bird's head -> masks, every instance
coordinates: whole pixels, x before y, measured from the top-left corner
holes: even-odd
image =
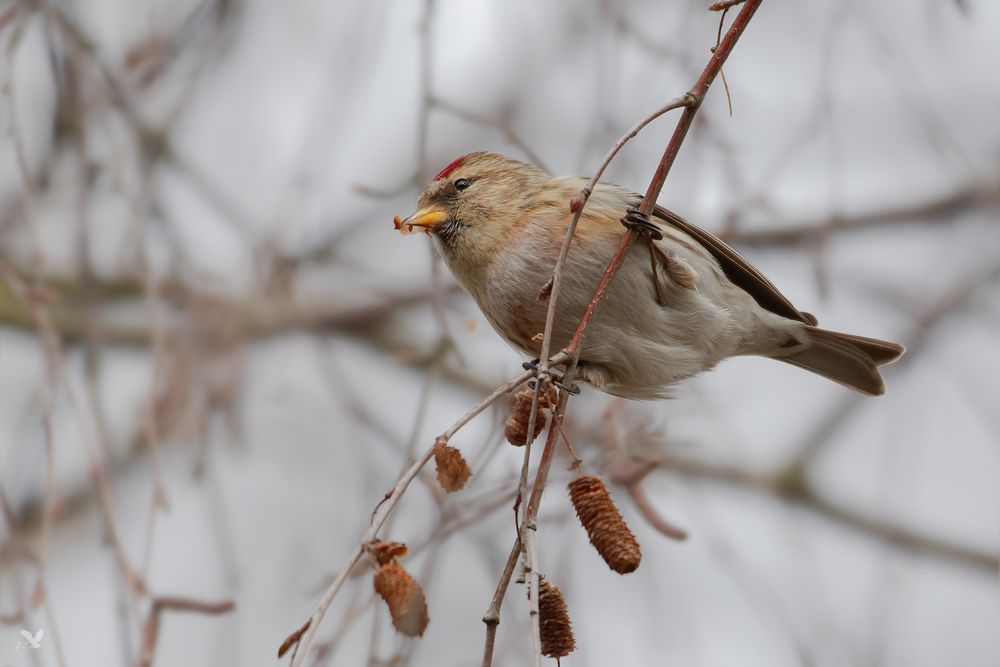
[[[397,230],[407,233],[417,228],[427,232],[435,238],[449,264],[458,273],[464,268],[487,265],[498,250],[506,245],[504,241],[524,223],[524,211],[550,178],[544,171],[528,164],[490,152],[473,152],[454,160],[438,173],[419,198],[417,212],[405,219],[395,218]]]

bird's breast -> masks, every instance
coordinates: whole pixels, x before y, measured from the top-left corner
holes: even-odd
[[[521,257],[515,257],[509,262],[496,262],[488,269],[486,282],[473,293],[482,311],[496,331],[516,348],[527,353],[536,354],[540,351],[540,335],[544,329],[547,304],[539,295],[549,278],[551,270],[547,274],[544,269]]]

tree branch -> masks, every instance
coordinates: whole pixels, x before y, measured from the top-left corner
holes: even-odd
[[[849,233],[891,226],[925,223],[951,222],[957,217],[969,212],[1000,207],[1000,181],[988,181],[980,183],[971,183],[955,191],[914,204],[906,203],[895,206],[885,206],[847,216],[840,216],[803,222],[792,225],[781,225],[766,229],[738,231],[729,235],[727,241],[747,246],[770,247],[786,246],[810,242],[839,233]]]
[[[159,635],[161,616],[164,611],[173,611],[190,612],[211,615],[219,615],[230,611],[235,608],[235,604],[232,600],[214,603],[185,598],[171,597],[155,597],[152,602],[143,633],[143,647],[139,662],[139,667],[151,667],[155,656],[155,651]]]
[[[433,445],[426,450],[400,477],[393,488],[378,505],[374,511],[370,525],[357,546],[324,595],[299,641],[291,667],[300,667],[305,659],[316,631],[331,603],[354,567],[360,560],[364,554],[366,546],[374,540],[411,483],[434,454],[435,448],[439,443],[447,443],[451,437],[478,415],[504,395],[534,376],[534,370],[523,372],[498,388],[468,411],[436,439]],[[561,363],[564,359],[564,355],[559,355],[551,361]]]

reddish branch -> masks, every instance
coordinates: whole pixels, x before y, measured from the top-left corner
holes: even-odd
[[[649,215],[704,97],[762,0],[748,0],[721,41],[692,89],[685,95],[641,123],[615,145],[599,171],[570,205],[574,214],[553,273],[549,306],[540,357],[539,374],[542,378],[548,371],[547,359],[549,355],[556,307],[564,262],[581,213],[600,174],[621,147],[653,118],[674,108],[685,107],[638,209],[642,214]],[[536,517],[552,460],[560,424],[563,418],[569,394],[564,390],[556,407],[523,518],[520,523],[520,534],[516,540],[523,548],[525,569],[529,572],[529,600],[531,608],[533,654],[534,664],[539,665],[541,660],[538,615],[538,585],[537,556],[534,551],[534,537]],[[603,275],[569,343],[564,351],[570,358],[565,375],[565,382],[572,382],[583,335],[606,289],[635,239],[635,233],[630,229],[626,233]],[[491,665],[493,643],[499,618],[492,606],[485,619],[487,630],[484,667]],[[539,381],[536,386],[528,432],[533,426],[535,407],[544,382]],[[502,599],[505,580],[510,583],[506,567],[494,600]],[[521,480],[526,478],[530,452],[526,447]],[[523,492],[518,495],[518,503],[523,498]]]
[[[451,437],[478,415],[499,399],[532,377],[534,371],[525,371],[499,387],[490,395],[471,408],[448,429],[435,439],[435,443],[424,452],[400,477],[393,488],[375,508],[369,527],[337,576],[327,589],[305,630],[299,634],[298,642],[292,641],[296,646],[296,653],[291,667],[299,667],[307,657],[309,647],[320,624],[328,608],[355,566],[362,558],[368,545],[375,539],[410,484],[433,456],[437,443],[447,443]],[[565,362],[565,355],[559,354],[551,361],[556,364]],[[290,640],[299,631],[289,636]]]
[[[646,215],[650,214],[696,114],[710,86],[721,71],[722,67],[762,0],[748,0],[717,47],[697,82],[685,97],[685,108],[672,135],[639,207],[639,211]],[[600,281],[588,306],[567,348],[567,352],[575,357],[578,353],[582,337],[608,285],[621,264],[636,235],[630,228],[626,233]]]

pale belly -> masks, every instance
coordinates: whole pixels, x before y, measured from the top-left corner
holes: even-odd
[[[729,290],[687,289],[661,282],[667,305],[661,306],[657,301],[646,247],[635,245],[608,288],[583,338],[580,357],[585,378],[608,392],[636,398],[651,398],[663,395],[663,387],[709,369],[726,357],[740,353],[738,314],[725,301],[744,299],[746,293],[731,285]],[[544,331],[548,300],[539,300],[539,294],[551,276],[551,266],[529,260],[523,252],[512,264],[491,268],[486,283],[470,290],[491,324],[509,343],[528,356],[537,357],[541,350],[540,334]],[[553,353],[567,345],[615,248],[609,247],[604,257],[570,253],[557,306],[552,345]],[[707,273],[710,267],[699,267]]]

